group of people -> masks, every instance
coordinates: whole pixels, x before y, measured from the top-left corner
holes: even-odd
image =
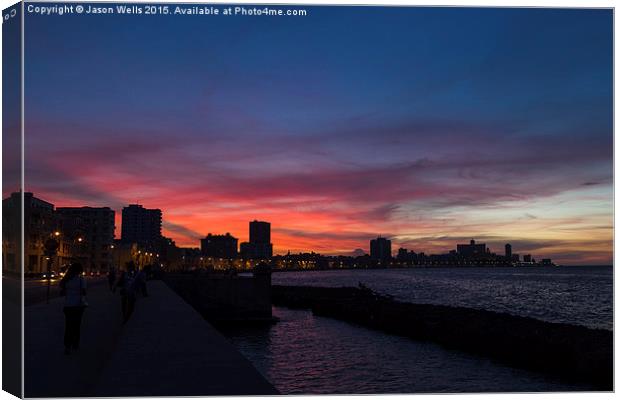
[[[83,269],[80,263],[73,263],[68,269],[60,282],[60,294],[65,297],[63,312],[65,316],[65,333],[64,338],[65,354],[69,355],[71,352],[79,349],[81,321],[85,310],[88,306],[87,295],[87,283],[82,275]],[[118,290],[121,297],[121,306],[123,325],[127,322],[134,311],[137,295],[148,296],[147,287],[147,278],[149,271],[148,267],[138,270],[133,262],[128,262],[124,271],[117,277],[115,268],[111,268],[108,273],[108,281],[110,290],[114,293]]]

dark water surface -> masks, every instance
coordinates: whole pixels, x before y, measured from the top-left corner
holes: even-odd
[[[613,325],[613,267],[544,267],[523,268],[431,268],[376,270],[356,270],[289,272],[273,273],[272,283],[278,285],[298,285],[335,287],[344,286],[356,286],[360,282],[381,293],[393,295],[395,299],[408,302],[460,306],[490,310],[535,318],[551,322],[559,322],[611,330]]]
[[[280,318],[280,322],[270,327],[229,330],[225,332],[236,347],[284,394],[319,394],[465,392],[525,392],[591,390],[588,385],[558,380],[542,374],[514,368],[483,358],[445,348],[438,345],[387,334],[333,319],[313,316],[311,312],[274,307],[274,315]],[[551,321],[559,321],[610,329],[612,325],[612,271],[611,267],[573,268],[489,269],[439,269],[293,272],[273,274],[273,284],[328,286],[354,286],[361,282],[376,290],[409,302],[457,305],[509,312]]]

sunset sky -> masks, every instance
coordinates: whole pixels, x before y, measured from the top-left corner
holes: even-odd
[[[473,237],[501,253],[505,242],[512,242],[514,252],[549,258],[564,264],[611,264],[613,223],[612,68],[612,10],[308,7],[308,17],[100,16],[26,16],[26,190],[58,206],[108,206],[117,210],[117,237],[120,233],[120,209],[129,202],[163,210],[165,234],[182,246],[197,247],[204,234],[229,232],[243,241],[248,240],[248,220],[269,220],[276,253],[314,250],[325,254],[349,254],[359,248],[368,251],[368,241],[379,234],[393,239],[393,249],[403,246],[418,252],[442,253]]]

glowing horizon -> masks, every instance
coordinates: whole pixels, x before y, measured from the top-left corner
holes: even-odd
[[[274,254],[281,254],[313,251],[326,255],[352,255],[357,249],[369,253],[369,241],[379,235],[392,239],[394,254],[400,246],[427,254],[444,254],[455,248],[457,243],[466,243],[471,239],[486,243],[494,253],[503,254],[504,243],[512,243],[514,253],[531,254],[537,259],[550,258],[567,265],[588,264],[606,264],[604,256],[608,250],[610,238],[603,237],[599,240],[595,235],[586,241],[573,239],[569,233],[560,238],[555,237],[547,231],[536,236],[520,234],[515,230],[515,236],[498,235],[496,230],[483,233],[475,225],[466,228],[463,234],[458,236],[433,232],[433,226],[427,226],[414,234],[372,233],[370,229],[358,231],[314,231],[301,224],[289,223],[293,228],[282,227],[274,224],[273,220],[261,218],[272,224],[272,241],[274,245]],[[187,216],[172,222],[166,209],[162,209],[164,221],[162,231],[164,236],[172,238],[179,247],[200,247],[199,240],[208,233],[219,234],[230,233],[242,242],[248,240],[248,225],[250,221],[261,217],[225,219],[199,218],[195,216]],[[38,197],[51,202],[57,207],[78,206],[107,206],[102,204],[85,204],[69,199],[65,201],[58,199],[57,203],[37,193],[33,193]],[[573,259],[562,259],[562,252],[571,252],[598,253],[594,257],[581,259],[592,261],[575,263]],[[528,223],[518,224],[531,232],[542,226],[540,222],[530,216],[521,219]],[[121,215],[121,208],[116,210],[116,238],[120,238]],[[558,224],[565,230],[565,222],[547,218],[542,224]],[[201,226],[222,227],[201,230]],[[160,207],[143,204],[147,209]],[[504,224],[498,224],[499,230],[503,229]],[[333,241],[337,243],[340,248],[333,246]]]

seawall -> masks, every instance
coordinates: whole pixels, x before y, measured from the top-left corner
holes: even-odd
[[[315,315],[341,319],[385,332],[409,337],[416,340],[432,341],[447,347],[488,357],[516,367],[537,371],[565,379],[590,383],[599,391],[613,391],[613,335],[611,331],[590,329],[579,326],[546,322],[535,319],[488,311],[466,308],[399,302],[387,297],[380,296],[365,288],[334,288],[278,286],[272,288],[272,304],[296,308],[309,308]]]
[[[271,303],[271,273],[267,271],[255,271],[254,273],[242,275],[211,272],[185,273],[167,273],[164,278],[166,284],[211,323],[235,323],[272,322]]]

